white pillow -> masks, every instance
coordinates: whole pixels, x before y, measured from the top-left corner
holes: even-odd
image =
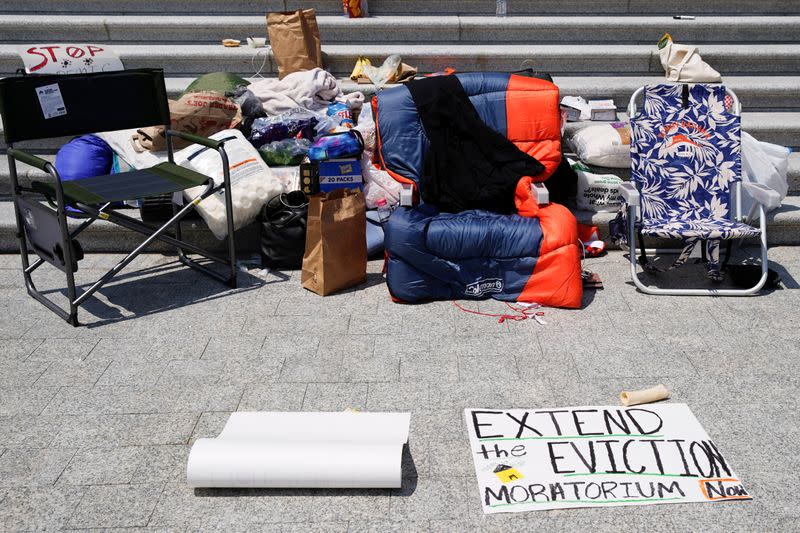
[[[630,156],[630,128],[628,123],[615,122],[593,125],[582,128],[575,132],[570,140],[572,148],[582,162],[593,165],[614,168],[630,168],[631,163]]]

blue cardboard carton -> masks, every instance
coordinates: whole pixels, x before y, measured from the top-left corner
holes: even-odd
[[[328,192],[340,188],[362,188],[363,184],[362,177],[361,164],[359,159],[335,159],[331,160],[318,162],[319,188],[320,192]]]

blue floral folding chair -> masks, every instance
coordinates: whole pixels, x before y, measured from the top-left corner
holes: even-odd
[[[665,84],[640,88],[633,94],[628,109],[632,128],[631,151],[632,163],[631,182],[625,183],[620,192],[626,205],[627,240],[631,248],[630,257],[632,278],[637,288],[648,294],[735,296],[756,294],[765,285],[768,270],[766,224],[763,205],[774,192],[761,185],[741,181],[740,156],[741,138],[740,105],[735,93],[721,85],[688,84]],[[749,289],[718,289],[714,288],[666,289],[647,286],[639,279],[634,245],[637,235],[641,249],[640,262],[645,270],[650,270],[644,246],[644,236],[682,240],[685,246],[672,268],[684,263],[697,243],[704,242],[708,260],[708,276],[713,281],[722,281],[719,257],[720,240],[760,238],[762,274],[757,284]],[[745,223],[741,211],[741,190],[744,186],[760,204],[760,229]],[[643,107],[637,111],[636,101],[644,93]]]

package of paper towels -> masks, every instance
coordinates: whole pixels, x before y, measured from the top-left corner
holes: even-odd
[[[218,437],[197,440],[191,449],[187,466],[187,483],[194,487],[329,488],[400,488],[402,479],[401,462],[403,446],[408,440],[410,413],[315,412],[238,412],[232,414]]]
[[[285,191],[283,184],[277,179],[269,167],[239,130],[223,130],[210,136],[212,140],[223,141],[229,165],[234,229],[238,229],[254,221],[262,207],[269,199]],[[215,185],[220,186],[224,181],[222,160],[218,151],[195,144],[174,153],[176,163],[213,178]],[[224,188],[202,200],[197,206],[198,213],[202,216],[212,233],[219,239],[224,239],[227,234],[226,202]],[[185,200],[190,200],[198,196],[203,190],[204,185],[184,190]]]

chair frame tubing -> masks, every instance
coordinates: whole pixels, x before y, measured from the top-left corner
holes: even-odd
[[[157,240],[174,246],[182,263],[234,288],[237,286],[237,278],[230,176],[228,159],[223,142],[216,147],[223,164],[223,183],[217,186],[209,179],[203,192],[181,207],[173,201],[173,217],[158,228],[153,228],[131,217],[115,212],[109,203],[97,207],[77,202],[71,205],[90,217],[70,233],[67,220],[65,197],[59,173],[51,163],[43,162],[41,169],[47,172],[55,182],[56,202],[56,215],[60,228],[67,286],[68,310],[57,304],[36,288],[31,274],[46,262],[40,257],[31,264],[24,222],[17,200],[26,192],[34,192],[19,185],[16,164],[20,154],[28,155],[8,144],[7,154],[9,165],[12,194],[24,280],[28,294],[73,326],[79,326],[78,315],[79,306],[135,259],[153,242]],[[76,283],[71,241],[98,219],[103,219],[148,237],[89,287],[78,294]],[[200,201],[224,189],[226,204],[228,258],[219,257],[197,246],[182,240],[180,221],[195,208]],[[186,250],[227,267],[227,275],[221,274],[210,269],[187,256]],[[172,136],[181,134],[169,132],[167,136],[168,160],[174,164]],[[175,237],[165,234],[172,225],[175,229]]]

